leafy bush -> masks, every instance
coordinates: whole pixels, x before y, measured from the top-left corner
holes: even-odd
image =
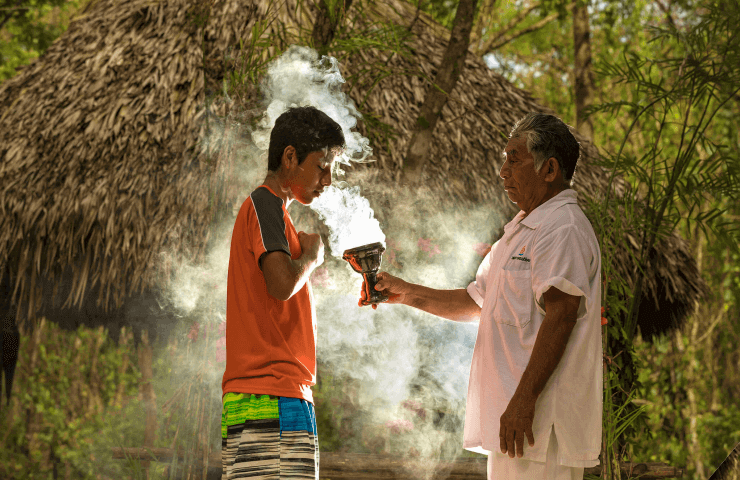
[[[93,447],[108,418],[114,418],[122,412],[129,396],[136,395],[140,376],[134,361],[132,333],[123,330],[118,345],[111,341],[103,328],[92,330],[82,327],[75,332],[64,332],[56,325],[42,319],[31,335],[22,335],[18,362],[10,405],[3,410],[0,444],[0,477],[8,479],[47,478],[96,478],[96,460]]]

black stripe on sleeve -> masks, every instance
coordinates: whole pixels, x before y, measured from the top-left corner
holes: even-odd
[[[263,187],[255,190],[251,195],[252,202],[254,206],[258,221],[263,244],[267,253],[274,251],[282,251],[291,256],[288,240],[285,233],[286,225],[283,217],[282,200]],[[264,254],[260,258],[260,268]]]

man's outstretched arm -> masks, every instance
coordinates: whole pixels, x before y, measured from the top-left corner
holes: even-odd
[[[469,322],[480,319],[481,309],[470,296],[466,289],[444,290],[435,289],[407,282],[385,272],[379,272],[378,281],[375,288],[390,298],[387,303],[407,305],[446,319],[459,322]],[[365,297],[365,285],[363,285],[362,297],[359,304],[363,306]],[[373,304],[373,308],[378,307]]]

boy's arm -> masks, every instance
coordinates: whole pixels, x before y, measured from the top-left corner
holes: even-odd
[[[324,251],[323,243],[319,234],[307,234],[299,231],[299,240],[302,250],[301,256],[293,261],[285,251],[273,251],[265,254],[261,263],[268,294],[281,301],[286,301],[302,288],[305,284],[313,270],[323,263]]]
[[[266,254],[262,262],[264,276],[268,294],[278,300],[285,301],[290,298],[305,285],[316,261],[305,254],[293,261],[284,251],[274,251]]]

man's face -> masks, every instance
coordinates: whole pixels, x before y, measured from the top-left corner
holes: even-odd
[[[308,154],[306,158],[300,165],[296,165],[292,170],[290,185],[292,196],[302,204],[306,206],[310,204],[323,193],[324,188],[331,185],[331,180],[332,168],[334,161],[334,154],[327,151],[316,151]]]
[[[535,170],[533,157],[526,147],[526,138],[510,138],[505,150],[505,160],[498,175],[504,180],[504,187],[510,200],[522,210],[528,213],[541,204],[547,193],[547,184],[544,174],[540,175]],[[547,170],[547,162],[540,169]]]

